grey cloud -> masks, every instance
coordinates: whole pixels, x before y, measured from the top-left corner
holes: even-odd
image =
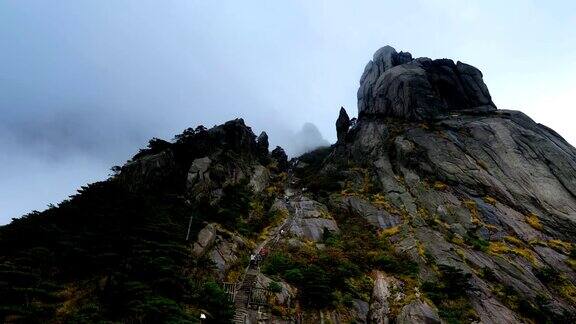
[[[63,110],[42,116],[23,118],[15,118],[0,122],[0,134],[11,139],[13,146],[30,155],[34,155],[38,158],[56,162],[61,161],[72,155],[85,155],[97,160],[104,161],[117,160],[124,157],[128,152],[137,150],[138,146],[143,144],[150,135],[146,128],[134,121],[103,113],[98,114],[99,109],[85,111]]]

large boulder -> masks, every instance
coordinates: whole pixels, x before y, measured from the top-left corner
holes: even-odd
[[[217,234],[214,240],[213,246],[209,253],[209,257],[213,261],[219,276],[223,278],[225,274],[239,259],[241,254],[247,252],[247,244],[241,236],[217,228]]]
[[[277,305],[282,305],[289,308],[293,306],[294,300],[296,296],[297,289],[285,282],[281,280],[274,280],[259,272],[256,279],[256,286],[260,288],[269,289],[269,288],[273,282],[280,288],[279,291],[274,291],[273,293],[274,303]]]
[[[187,177],[187,186],[190,188],[197,183],[202,182],[210,182],[210,177],[209,170],[212,160],[208,157],[199,158],[194,160],[191,165],[188,172]]]
[[[459,111],[480,112],[494,111],[496,107],[492,101],[488,90],[482,79],[482,73],[473,66],[460,62],[455,63],[451,60],[445,59],[432,60],[428,58],[412,59],[411,53],[397,53],[395,49],[389,46],[385,46],[376,52],[372,61],[368,63],[361,78],[358,93],[358,106],[359,118],[372,115],[387,117],[396,117],[411,120],[424,120]]]
[[[198,257],[204,255],[207,250],[211,247],[214,242],[216,238],[216,227],[212,224],[208,224],[200,231],[198,235],[197,240],[193,245],[193,254]]]
[[[350,138],[352,155],[358,160],[363,160],[371,157],[380,155],[385,149],[384,144],[389,135],[389,131],[387,126],[383,121],[375,119],[365,119],[361,120],[349,131],[348,136]]]
[[[352,302],[352,308],[351,310],[354,315],[353,321],[357,323],[366,323],[367,321],[368,314],[369,310],[369,304],[366,302],[362,300],[358,299],[353,299]]]
[[[399,324],[440,324],[441,322],[436,310],[426,303],[418,299],[417,299],[402,308],[397,318],[396,322]]]
[[[130,191],[149,190],[154,190],[169,183],[174,177],[177,172],[177,167],[174,153],[170,148],[155,154],[146,155],[139,157],[134,160],[127,163],[122,167],[119,178],[120,182],[126,186]]]

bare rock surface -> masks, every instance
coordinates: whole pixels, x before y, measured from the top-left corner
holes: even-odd
[[[289,227],[289,231],[292,235],[313,241],[321,241],[325,230],[335,233],[339,232],[339,229],[335,221],[327,210],[326,206],[316,201],[310,199],[304,196],[300,196],[299,198],[290,202],[291,208],[294,212],[294,218]]]
[[[213,224],[208,224],[200,231],[198,235],[197,240],[193,245],[193,254],[196,256],[200,256],[204,255],[206,251],[214,242],[216,238],[216,229]]]
[[[352,307],[354,312],[356,316],[353,320],[356,322],[361,323],[367,323],[368,314],[369,310],[369,304],[365,301],[359,299],[355,299],[351,302],[353,303]]]
[[[296,288],[287,283],[283,281],[275,281],[261,273],[259,273],[257,277],[257,287],[262,288],[268,288],[273,282],[279,285],[281,289],[279,292],[274,293],[275,302],[279,305],[283,305],[289,308],[293,302],[297,292]]]
[[[427,303],[418,299],[413,301],[407,305],[403,307],[399,315],[398,315],[396,323],[401,324],[440,324],[441,322],[436,310],[434,309]]]
[[[192,163],[188,172],[187,179],[187,184],[190,188],[199,182],[209,182],[210,180],[209,168],[212,161],[209,157],[205,157],[201,158],[195,159]]]
[[[352,196],[342,198],[342,208],[346,209],[355,214],[364,217],[371,224],[378,228],[384,229],[399,225],[403,222],[400,217],[389,212],[382,208],[378,208],[370,203],[358,197]]]
[[[252,188],[254,192],[258,193],[264,190],[266,187],[269,181],[270,173],[267,168],[261,165],[256,165],[252,174],[250,178],[250,182],[249,183]]]

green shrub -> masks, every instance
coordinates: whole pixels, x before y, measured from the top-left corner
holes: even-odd
[[[447,295],[456,297],[461,296],[465,296],[467,291],[471,291],[473,288],[470,283],[472,275],[471,273],[465,273],[461,270],[451,266],[445,265],[439,265],[439,269],[441,273],[443,279],[444,285],[444,289]]]
[[[272,275],[281,274],[292,267],[292,262],[289,257],[281,252],[274,252],[267,257],[262,267],[262,269],[265,274]]]
[[[419,271],[418,264],[406,258],[400,258],[388,252],[385,252],[378,255],[374,260],[375,266],[387,272],[396,274],[413,275],[417,275]]]
[[[485,252],[487,251],[490,244],[490,242],[479,237],[474,232],[470,231],[469,231],[465,237],[465,242],[473,247],[474,249]]]
[[[282,287],[278,282],[274,281],[271,281],[268,286],[268,290],[274,293],[279,293],[283,291]]]
[[[477,320],[478,318],[467,296],[467,291],[471,291],[472,287],[469,282],[471,278],[471,274],[462,272],[462,270],[446,265],[439,265],[439,270],[440,274],[438,282],[433,282],[427,281],[422,284],[422,289],[426,294],[435,304],[439,310],[439,314],[443,319],[449,323],[471,322]]]
[[[333,289],[330,284],[331,280],[330,275],[323,269],[315,265],[308,265],[303,272],[303,279],[301,285],[301,300],[304,305],[314,308],[323,308],[332,304],[333,297],[331,293]]]
[[[344,293],[339,290],[335,290],[332,294],[333,306],[335,307],[342,306],[347,307],[349,308],[353,306],[353,298],[351,294],[349,293]]]
[[[559,281],[560,279],[560,275],[558,271],[550,267],[544,267],[542,268],[536,269],[534,272],[535,276],[543,282],[548,284],[549,283],[555,283]]]
[[[492,269],[487,267],[483,267],[480,271],[480,277],[490,282],[496,282],[497,280],[493,270]]]
[[[301,283],[304,279],[304,275],[302,274],[301,270],[297,268],[292,268],[294,269],[287,270],[284,274],[284,276],[289,282],[297,284]]]
[[[341,236],[333,232],[326,228],[324,228],[323,233],[322,240],[326,245],[334,247],[341,247],[342,245]]]
[[[574,259],[576,259],[576,245],[573,245],[571,250],[570,248],[570,252],[569,256]]]

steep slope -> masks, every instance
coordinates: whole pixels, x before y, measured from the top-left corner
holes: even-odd
[[[376,194],[366,194],[359,185],[363,182],[362,174],[357,172],[346,173],[342,194],[329,196],[333,203],[364,215],[373,225],[386,231],[397,226],[390,238],[396,251],[409,254],[420,266],[419,280],[430,281],[423,288],[445,319],[466,320],[443,295],[449,282],[442,282],[446,265],[470,276],[466,297],[470,299],[476,318],[484,322],[512,322],[533,319],[539,322],[573,317],[575,301],[573,245],[576,232],[576,150],[550,129],[536,123],[520,112],[496,110],[478,71],[471,66],[446,60],[412,59],[409,54],[398,54],[389,46],[376,53],[374,61],[368,64],[359,93],[359,121],[346,135],[322,167],[322,173],[345,172],[342,167],[344,161],[373,175],[373,185],[379,188]],[[376,220],[361,206],[367,203],[384,205],[383,215]],[[419,94],[425,94],[426,103],[412,99]],[[450,80],[450,86],[443,86],[439,80]],[[418,74],[403,71],[417,68]],[[377,66],[376,62],[394,62]]]
[[[203,313],[209,322],[264,323],[468,323],[575,322],[576,308],[576,150],[552,130],[535,123],[521,112],[497,110],[479,71],[470,65],[445,59],[416,58],[387,46],[377,51],[360,80],[357,121],[341,109],[336,124],[338,142],[288,161],[281,147],[269,152],[266,132],[256,137],[241,119],[208,129],[201,127],[186,130],[170,142],[154,139],[106,181],[86,186],[75,197],[41,213],[33,213],[0,228],[0,318],[9,323],[30,322],[179,322],[197,323]]]

